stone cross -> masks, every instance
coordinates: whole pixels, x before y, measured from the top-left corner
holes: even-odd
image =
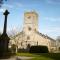
[[[4,16],[5,14],[5,18],[4,25],[3,34],[6,34],[7,24],[7,17],[9,13],[7,9],[3,14]]]
[[[4,10],[6,11],[2,14],[5,16],[4,25],[3,33],[0,37],[0,55],[1,57],[0,58],[4,56],[6,56],[6,54],[7,54],[9,50],[8,51],[8,46],[10,38],[8,36],[6,32],[7,26],[7,17],[9,13],[8,10]]]

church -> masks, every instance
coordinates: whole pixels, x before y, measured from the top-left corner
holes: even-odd
[[[24,15],[24,23],[23,30],[19,33],[16,35],[12,37],[11,37],[9,45],[11,48],[12,44],[16,44],[18,48],[22,48],[21,49],[23,48],[26,49],[28,45],[32,46],[37,45],[47,46],[49,51],[55,51],[56,47],[56,41],[48,36],[43,34],[38,31],[38,17],[39,17],[37,13],[34,11],[30,11],[32,12],[25,12]]]

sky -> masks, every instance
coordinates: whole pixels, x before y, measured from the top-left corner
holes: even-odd
[[[8,15],[8,19],[7,22],[8,20],[7,25],[7,32],[11,33],[9,34],[16,32],[16,33],[22,31],[23,30],[24,18],[24,13],[30,11],[36,11],[38,14],[38,31],[42,33],[43,34],[50,36],[52,38],[56,39],[57,36],[60,36],[60,0],[8,0],[5,2],[4,0],[4,3],[0,9],[0,30],[1,34],[3,31],[4,21],[4,17],[3,13],[6,9],[11,13]]]

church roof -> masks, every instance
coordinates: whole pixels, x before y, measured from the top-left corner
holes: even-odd
[[[52,38],[47,35],[45,35],[37,31],[35,32],[44,38],[50,39],[50,40],[54,41],[56,40]],[[20,32],[14,36],[10,38],[12,38],[13,39],[18,36],[23,34],[24,36],[24,32],[22,32],[24,31]]]
[[[49,39],[53,41],[54,41],[56,40],[52,38],[47,35],[45,35],[37,31],[36,32],[36,33],[45,38]]]

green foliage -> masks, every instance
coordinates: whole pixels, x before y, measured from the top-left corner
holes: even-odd
[[[30,51],[28,52],[33,53],[48,53],[48,47],[46,46],[31,46]]]
[[[60,60],[60,53],[33,53],[35,54],[31,53],[16,53],[17,56],[22,56],[33,57],[33,58],[29,60]]]
[[[18,52],[21,53],[28,53],[30,51],[27,49],[18,49]]]

